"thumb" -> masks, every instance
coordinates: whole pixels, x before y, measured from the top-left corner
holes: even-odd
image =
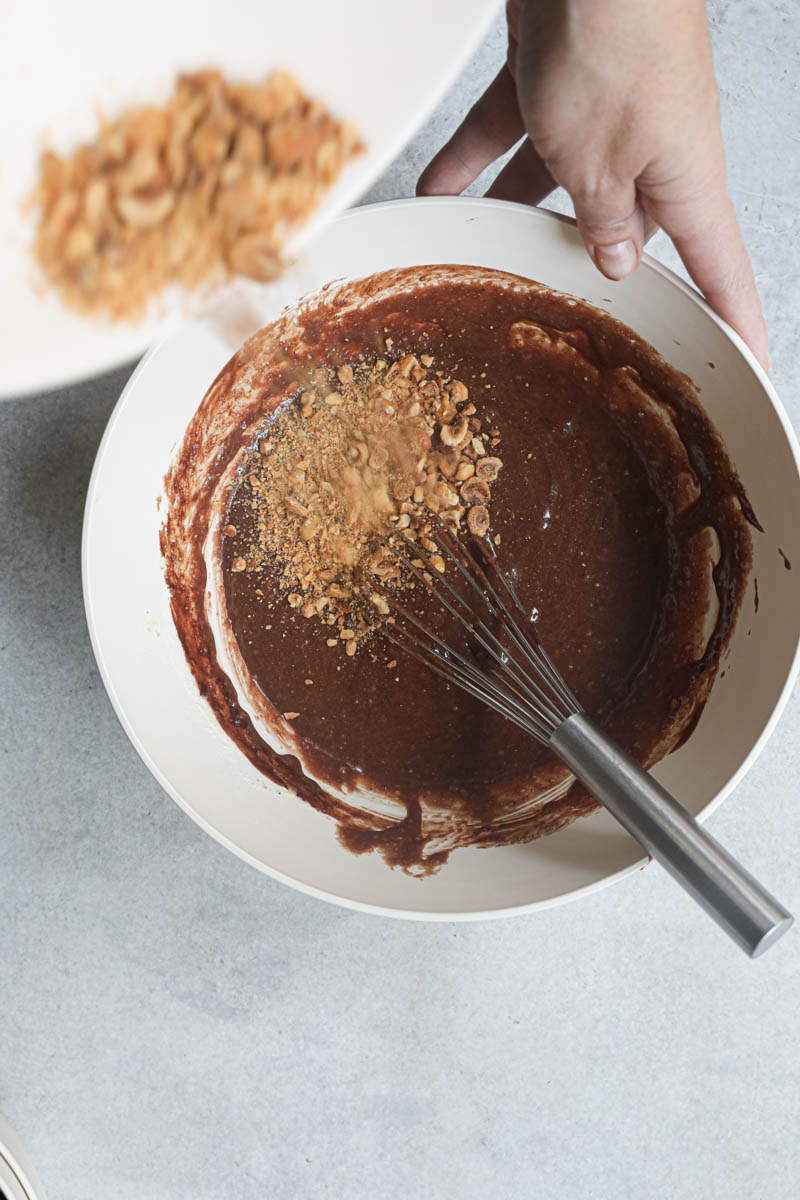
[[[611,280],[622,280],[634,272],[639,263],[646,239],[645,214],[639,202],[635,184],[632,180],[629,185],[569,189],[574,206],[578,227],[590,255],[600,272]]]
[[[646,181],[643,196],[648,213],[672,239],[690,276],[710,304],[742,337],[766,370],[770,369],[767,334],[752,268],[727,189],[721,142],[714,167],[681,180],[680,187],[652,188],[652,197]]]

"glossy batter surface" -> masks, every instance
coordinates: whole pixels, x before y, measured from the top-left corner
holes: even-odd
[[[466,384],[486,428],[499,430],[503,468],[491,492],[492,531],[501,567],[509,572],[546,648],[583,705],[644,763],[652,764],[688,734],[706,699],[746,583],[750,551],[746,499],[724,450],[688,382],[622,326],[587,306],[510,277],[462,268],[434,268],[366,281],[303,311],[299,321],[279,329],[280,358],[274,331],[253,338],[204,403],[220,422],[227,403],[231,418],[218,460],[239,466],[207,484],[208,498],[225,499],[219,518],[246,536],[252,517],[241,473],[247,450],[279,418],[274,411],[301,370],[411,353],[427,355]],[[332,652],[319,625],[291,609],[272,571],[231,571],[237,544],[222,535],[217,544],[226,622],[254,708],[261,698],[265,714],[297,713],[288,735],[297,760],[277,756],[255,732],[218,677],[210,698],[224,724],[256,763],[341,820],[346,842],[358,850],[378,846],[390,862],[412,867],[437,865],[453,845],[523,840],[550,831],[593,806],[575,785],[563,799],[538,807],[529,802],[568,777],[547,751],[502,718],[379,639],[350,659]],[[210,508],[198,503],[187,522],[184,468],[197,463],[197,443],[188,442],[168,483],[172,506],[164,537],[174,604],[199,584],[176,539],[205,537]],[[215,656],[198,655],[197,636],[213,652],[213,631],[201,621],[187,622],[184,608],[175,617],[195,673],[220,670]],[[405,816],[392,822],[358,803],[359,788],[389,797]],[[246,375],[249,392],[236,386]]]

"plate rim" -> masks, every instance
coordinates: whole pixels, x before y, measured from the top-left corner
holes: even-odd
[[[196,317],[152,345],[142,357],[126,383],[111,412],[97,450],[88,485],[82,525],[81,550],[81,574],[83,602],[91,646],[104,687],[121,726],[144,764],[166,793],[205,833],[251,866],[279,882],[312,897],[358,912],[401,920],[436,922],[467,922],[509,918],[557,907],[604,889],[645,868],[652,860],[646,853],[630,865],[590,883],[555,896],[518,905],[476,910],[437,910],[391,907],[346,897],[309,884],[264,863],[207,822],[167,780],[129,722],[106,665],[94,621],[88,558],[94,500],[105,456],[117,422],[139,378],[159,350],[202,318]],[[653,256],[644,253],[640,265],[659,274],[705,312],[734,345],[766,391],[792,453],[795,469],[800,479],[800,443],[774,385],[740,335],[717,314],[699,292]],[[405,198],[360,206],[343,211],[328,225],[328,230],[372,211],[418,206],[467,205],[484,209],[522,211],[533,218],[575,226],[574,218],[546,209],[488,197],[438,196]],[[733,775],[695,817],[702,823],[712,815],[739,785],[762,753],[785,709],[800,672],[800,632],[777,701],[756,742]]]
[[[430,91],[413,118],[404,121],[395,138],[377,151],[368,172],[361,176],[356,174],[341,192],[335,208],[323,218],[315,210],[289,240],[289,266],[316,236],[347,212],[354,210],[361,195],[374,185],[427,121],[453,85],[483,41],[500,10],[500,0],[479,0],[482,6],[458,51],[448,57],[436,75]],[[113,351],[110,357],[99,353],[92,367],[84,370],[70,370],[56,379],[27,385],[9,391],[0,379],[0,403],[20,401],[47,396],[57,391],[76,386],[120,368],[179,332],[200,314],[189,315],[188,320],[182,319],[177,309],[166,312],[164,319],[165,330],[149,345],[145,336],[137,349],[122,359]],[[205,299],[203,307],[214,300],[212,296]],[[102,332],[103,325],[101,317],[97,331]]]

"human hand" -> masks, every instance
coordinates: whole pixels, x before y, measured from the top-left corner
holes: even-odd
[[[528,135],[487,194],[535,205],[560,184],[572,198],[579,230],[595,264],[609,279],[622,280],[637,268],[646,239],[660,226],[671,237],[689,273],[712,307],[743,337],[763,366],[769,368],[766,330],[751,266],[727,190],[718,101],[704,0],[661,0],[657,5],[635,0],[508,0],[509,61],[418,180],[418,194],[459,194],[485,167]]]

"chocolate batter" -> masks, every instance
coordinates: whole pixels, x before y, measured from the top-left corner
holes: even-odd
[[[231,572],[236,545],[218,529],[231,524],[246,539],[252,514],[239,473],[248,448],[268,429],[276,408],[311,368],[376,358],[390,337],[391,355],[425,354],[465,383],[486,427],[500,430],[503,468],[492,490],[492,526],[500,563],[510,574],[542,640],[582,704],[645,765],[651,765],[690,734],[702,710],[741,602],[750,564],[749,507],[737,476],[690,383],[622,325],[588,306],[513,276],[456,267],[394,272],[340,288],[251,339],[217,380],[193,421],[167,484],[170,509],[162,540],[176,624],[195,675],[227,731],[261,770],[339,820],[342,839],[355,850],[379,847],[389,862],[418,870],[433,869],[454,846],[529,840],[593,809],[594,803],[544,748],[479,703],[380,640],[351,659],[328,649],[323,628],[292,610],[270,571]],[[219,628],[207,612],[203,597],[208,586],[220,596]],[[537,804],[554,786],[569,790],[557,800]],[[234,665],[227,673],[218,661],[221,648]],[[279,715],[297,712],[289,728]]]

